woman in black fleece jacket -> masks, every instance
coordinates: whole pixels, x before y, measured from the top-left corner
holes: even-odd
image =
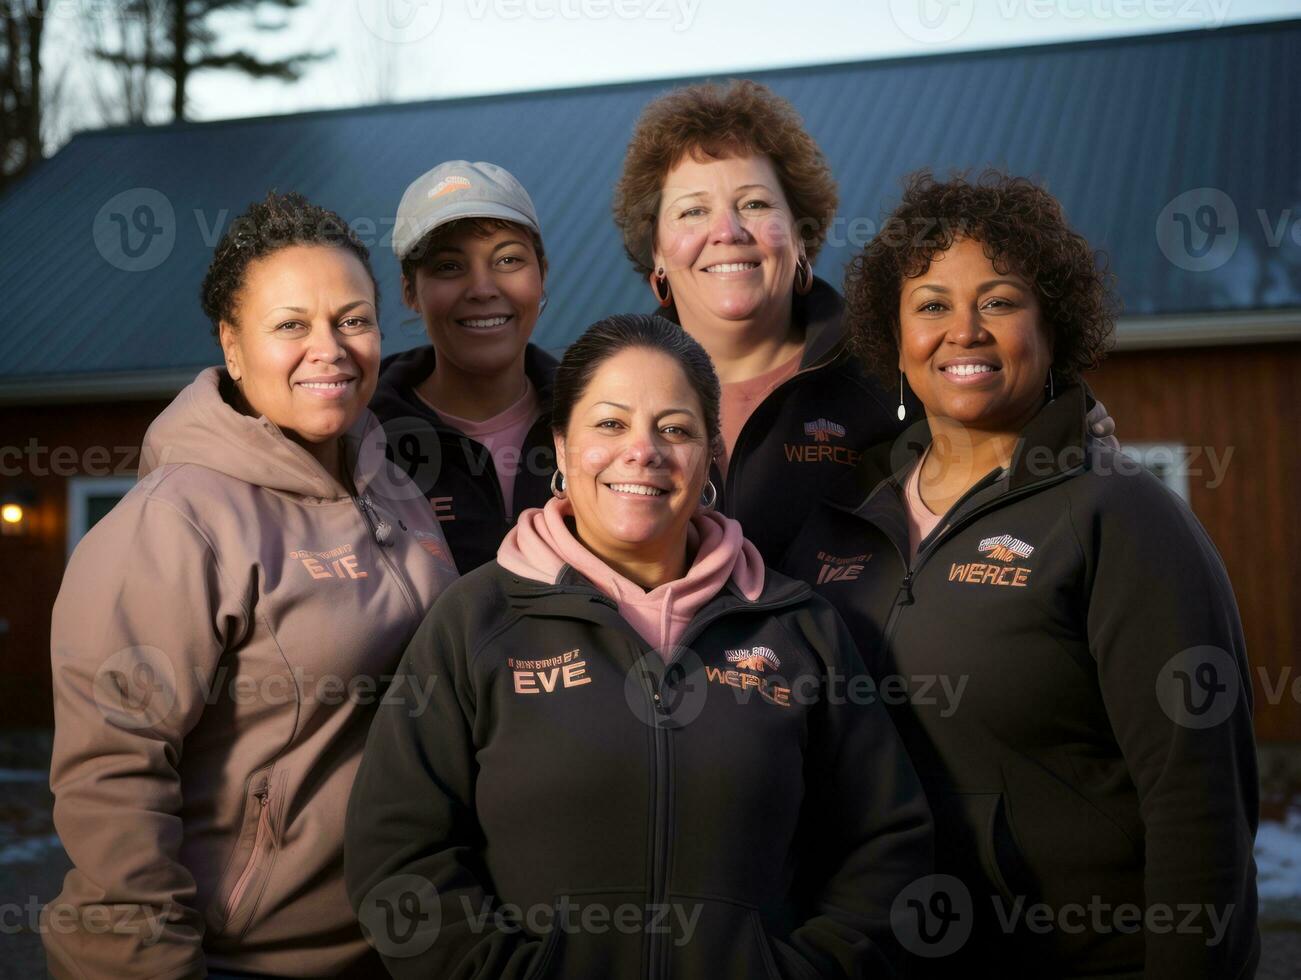
[[[705,352],[681,328],[657,317],[626,316],[598,323],[570,348],[556,376],[553,415],[561,475],[545,508],[526,510],[492,561],[461,579],[434,605],[406,652],[399,672],[420,685],[380,706],[348,808],[346,860],[348,891],[365,930],[394,976],[415,978],[624,980],[801,980],[890,977],[900,956],[890,914],[902,890],[931,871],[931,825],[920,785],[883,706],[864,692],[862,663],[842,621],[808,586],[767,570],[736,522],[710,509],[717,492],[706,483],[710,451],[718,445],[718,382]]]
[[[1086,242],[1067,227],[1057,201],[1029,182],[996,174],[939,183],[924,174],[913,179],[899,208],[853,266],[847,285],[851,331],[873,363],[898,364],[927,413],[899,443],[872,455],[814,511],[787,555],[783,570],[814,583],[848,621],[924,782],[936,822],[938,886],[917,905],[915,944],[929,975],[952,977],[1131,977],[1226,980],[1253,976],[1259,948],[1252,849],[1258,807],[1249,674],[1234,595],[1215,547],[1185,504],[1128,458],[1087,438],[1080,370],[1095,361],[1113,324],[1102,275]],[[924,216],[936,234],[924,243],[895,234]]]

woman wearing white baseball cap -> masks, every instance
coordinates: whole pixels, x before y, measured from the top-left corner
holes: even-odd
[[[422,319],[430,344],[385,358],[371,408],[384,423],[395,458],[428,497],[462,574],[490,560],[520,511],[546,503],[555,462],[547,414],[556,360],[529,340],[545,302],[546,259],[536,209],[524,188],[508,171],[491,163],[456,160],[441,163],[409,184],[398,208],[392,245],[402,268],[402,301]]]

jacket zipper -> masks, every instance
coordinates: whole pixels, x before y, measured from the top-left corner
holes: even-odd
[[[391,524],[379,516],[367,492],[353,497],[354,502],[380,546],[377,550],[396,580],[405,599],[414,614],[418,617],[422,615],[421,611],[405,578],[387,553],[392,532]]]
[[[652,838],[652,902],[654,907],[661,907],[667,899],[669,821],[673,791],[669,759],[671,748],[667,729],[658,723],[654,726],[653,753],[655,771]],[[668,974],[669,960],[664,952],[665,938],[662,930],[651,935],[648,948],[647,977],[651,980],[660,980]],[[714,622],[736,610],[726,609],[698,619],[683,635],[677,646],[681,649]],[[651,708],[657,719],[669,716],[663,697],[652,676],[644,675],[644,691],[648,694]],[[790,605],[794,599],[780,599],[762,603],[754,603],[743,607],[746,612],[767,611]],[[617,604],[599,592],[595,598],[617,610]],[[665,674],[678,661],[677,654],[665,665]],[[654,652],[643,650],[642,657]],[[637,634],[639,645],[645,644]]]
[[[916,575],[941,544],[962,528],[977,518],[1004,505],[1033,494],[1065,480],[1079,472],[1080,468],[1076,468],[1031,485],[1013,493],[1004,494],[945,525],[925,550],[918,555],[911,565],[905,562],[905,575],[901,581],[889,616],[883,631],[882,642],[884,649],[889,650],[892,636],[902,609],[913,604],[912,583]]]
[[[263,843],[270,832],[269,801],[269,789],[264,789],[255,795],[260,809],[252,851],[245,867],[231,892],[226,905],[223,928],[237,909],[252,878]]]

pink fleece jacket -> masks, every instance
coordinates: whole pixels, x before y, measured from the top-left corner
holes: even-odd
[[[762,591],[765,571],[762,557],[754,545],[743,537],[740,523],[713,511],[699,510],[688,525],[688,552],[695,555],[684,577],[664,584],[648,592],[614,570],[584,546],[571,531],[565,519],[573,515],[569,500],[552,499],[542,508],[525,509],[498,551],[498,562],[510,572],[532,580],[554,583],[565,565],[571,566],[617,603],[620,615],[667,661],[671,659],[672,648],[695,614],[732,579],[747,600],[754,601]]]

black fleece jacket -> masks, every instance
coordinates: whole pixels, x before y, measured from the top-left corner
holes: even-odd
[[[379,383],[369,406],[384,425],[390,457],[404,469],[430,501],[459,571],[463,574],[493,559],[500,544],[522,510],[543,505],[550,496],[549,485],[556,464],[550,424],[551,389],[558,361],[531,343],[525,351],[525,373],[534,386],[542,413],[525,437],[513,488],[512,512],[507,514],[492,455],[486,447],[445,422],[416,393],[416,387],[432,374],[437,359],[434,347],[427,345],[386,357],[381,363]]]
[[[783,570],[811,582],[846,617],[922,777],[936,820],[937,869],[963,883],[934,909],[967,906],[975,920],[969,940],[947,946],[939,921],[932,923],[933,952],[958,951],[928,962],[937,976],[1105,976],[1223,980],[1253,976],[1259,948],[1253,843],[1259,812],[1249,673],[1235,597],[1216,549],[1186,504],[1126,457],[1085,439],[1085,390],[1072,386],[1046,405],[1024,430],[1010,468],[990,473],[947,513],[910,564],[902,482],[924,444],[876,451],[816,508],[787,555]]]
[[[795,297],[791,313],[795,326],[803,332],[805,346],[798,372],[771,392],[754,410],[739,433],[731,453],[726,480],[715,465],[710,476],[719,492],[716,509],[740,522],[748,538],[771,565],[779,561],[811,509],[828,487],[855,466],[869,447],[895,438],[907,425],[897,419],[898,394],[885,391],[848,350],[843,322],[844,302],[836,289],[817,277],[808,295]],[[916,420],[922,408],[909,390],[906,403],[909,417]],[[675,309],[656,311],[677,322]]]
[[[853,694],[862,666],[840,618],[805,585],[769,571],[761,596],[750,602],[730,583],[697,613],[668,667],[618,614],[615,604],[567,566],[553,583],[517,578],[494,561],[445,589],[413,639],[369,737],[348,810],[346,858],[347,889],[365,927],[395,978],[503,978],[801,979],[893,976],[898,953],[889,918],[895,895],[931,868],[932,830],[920,786],[882,705]]]

